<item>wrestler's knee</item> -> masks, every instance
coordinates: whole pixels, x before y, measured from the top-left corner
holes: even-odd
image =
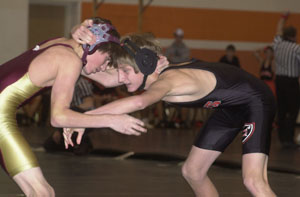
[[[48,184],[46,185],[40,185],[37,187],[31,189],[26,192],[24,192],[26,196],[31,197],[41,197],[39,196],[48,197],[54,197],[55,195],[54,189],[49,185]]]
[[[186,180],[197,181],[201,181],[207,175],[205,170],[200,167],[190,164],[187,162],[185,162],[181,169],[182,175]]]
[[[51,197],[55,196],[55,193],[53,188],[52,188],[44,177],[40,168],[38,167],[34,167],[36,168],[31,168],[27,170],[23,171],[19,173],[13,177],[14,180],[25,194],[27,196],[40,196]]]
[[[252,193],[258,194],[260,193],[267,188],[269,188],[269,187],[268,183],[264,180],[263,176],[253,174],[249,173],[249,174],[244,175],[243,180],[243,182],[246,188]]]

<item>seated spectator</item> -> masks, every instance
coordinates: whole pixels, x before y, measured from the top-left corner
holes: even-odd
[[[270,46],[268,46],[263,49],[259,49],[254,52],[254,55],[258,61],[261,66],[260,69],[260,79],[264,81],[270,88],[274,94],[275,96],[276,94],[276,90],[274,80],[273,64],[274,58],[274,52],[272,47]]]
[[[178,63],[188,61],[190,58],[190,53],[189,49],[183,41],[184,33],[184,32],[182,29],[178,28],[174,33],[174,40],[171,46],[169,46],[166,50],[165,55],[168,59],[170,63]]]
[[[234,45],[231,44],[226,47],[226,54],[220,58],[219,62],[225,63],[228,64],[233,65],[240,68],[241,67],[240,64],[238,57],[235,54],[236,50]]]

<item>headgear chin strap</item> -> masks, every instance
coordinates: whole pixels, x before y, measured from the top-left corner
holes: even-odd
[[[113,29],[115,29],[112,25],[105,23],[101,24],[94,24],[90,27],[88,28],[96,37],[96,41],[93,45],[89,45],[87,44],[82,45],[84,52],[82,58],[83,65],[85,66],[87,62],[86,57],[87,59],[87,55],[90,55],[94,53],[102,43],[110,42],[114,42],[118,44],[120,44],[120,42],[118,38],[107,33],[109,31]]]
[[[158,58],[157,54],[151,50],[146,48],[140,48],[136,45],[129,39],[127,38],[128,39],[124,40],[124,45],[121,46],[134,58],[136,63],[140,70],[144,75],[143,82],[139,88],[137,89],[139,90],[143,90],[145,86],[148,75],[152,74],[155,70],[157,66]],[[136,52],[134,54],[134,51],[129,48],[126,44],[130,45]]]

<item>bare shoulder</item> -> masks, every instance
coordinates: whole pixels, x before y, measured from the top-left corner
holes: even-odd
[[[49,51],[49,53],[53,53],[55,58],[55,63],[60,71],[67,72],[72,73],[70,72],[80,73],[82,68],[82,62],[78,55],[70,48],[62,46],[57,46],[52,48]]]
[[[161,74],[160,78],[164,81],[169,84],[170,90],[168,94],[168,97],[166,97],[166,100],[173,101],[179,99],[183,99],[187,97],[192,97],[196,95],[197,99],[201,93],[205,91],[206,88],[211,88],[209,87],[214,85],[214,79],[213,74],[205,70],[197,69],[184,68],[182,69],[173,69],[169,70],[166,72]]]
[[[73,61],[80,60],[80,59],[78,56],[71,48],[63,46],[54,46],[47,49],[41,53],[36,57],[34,61],[39,61],[40,64],[40,61],[45,61],[46,64],[48,62],[51,63],[58,61],[65,60]]]
[[[62,71],[67,72],[74,72],[74,74],[80,73],[82,65],[80,58],[75,54],[73,50],[67,47],[61,46],[55,46],[46,50],[35,58],[32,62],[29,68],[29,74],[31,79],[34,84],[41,86],[51,86],[56,77],[57,77],[58,73],[62,73]]]
[[[79,56],[74,52],[74,50],[68,47],[62,46],[55,46],[48,49],[43,53],[40,55],[44,54],[46,55],[53,56],[58,60],[65,60],[75,62],[80,60]]]
[[[175,78],[179,75],[180,75],[180,72],[178,72],[178,69],[172,69],[168,70],[160,74],[158,79],[161,80],[171,80]]]

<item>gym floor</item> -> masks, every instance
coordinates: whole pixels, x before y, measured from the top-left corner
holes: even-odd
[[[45,176],[49,182],[54,188],[58,197],[94,197],[98,196],[109,197],[170,197],[185,197],[194,196],[192,191],[181,175],[181,166],[190,148],[193,139],[197,131],[163,130],[155,129],[140,137],[130,137],[121,135],[107,130],[103,130],[90,133],[91,138],[95,149],[94,153],[84,156],[76,156],[69,152],[51,153],[46,153],[41,146],[46,135],[52,132],[52,128],[39,128],[35,127],[27,128],[22,129],[25,136],[31,144],[37,156]],[[273,136],[269,167],[269,177],[270,185],[278,196],[289,197],[295,197],[299,196],[300,190],[300,150],[287,150],[281,149],[277,136]],[[215,163],[209,172],[209,175],[219,191],[221,197],[244,197],[251,196],[244,187],[240,167],[240,140],[236,140]],[[16,184],[2,171],[0,171],[0,197],[23,196]]]

